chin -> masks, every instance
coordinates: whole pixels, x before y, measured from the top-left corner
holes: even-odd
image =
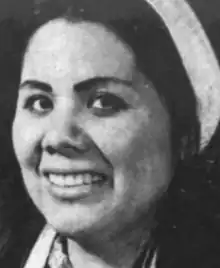
[[[59,233],[66,236],[74,236],[84,232],[90,229],[89,223],[83,224],[83,221],[79,222],[79,220],[72,219],[68,217],[57,218],[49,217],[45,219],[47,220],[47,222]]]
[[[50,213],[43,213],[46,220],[58,233],[71,237],[75,237],[80,236],[87,233],[87,234],[92,233],[95,229],[99,229],[98,226],[100,225],[101,221],[96,219],[94,216],[89,215],[88,211],[76,211],[76,209],[69,210],[61,209],[60,209],[58,213],[50,211]]]

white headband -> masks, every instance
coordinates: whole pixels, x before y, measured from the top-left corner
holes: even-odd
[[[211,139],[218,125],[220,118],[220,71],[217,60],[207,37],[197,17],[187,2],[183,0],[145,0],[160,16],[170,33],[173,39],[184,65],[191,83],[195,92],[198,104],[198,116],[199,118],[201,131],[200,150],[204,149]]]

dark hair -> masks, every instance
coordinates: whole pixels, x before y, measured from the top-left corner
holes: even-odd
[[[142,72],[148,77],[163,100],[169,113],[171,121],[171,136],[173,153],[176,157],[176,172],[167,193],[164,195],[163,202],[159,203],[156,217],[158,224],[154,231],[154,240],[155,246],[158,250],[158,267],[211,267],[199,264],[201,250],[193,244],[191,237],[186,238],[186,232],[197,231],[198,223],[197,217],[202,217],[197,203],[201,201],[200,194],[201,186],[204,181],[205,161],[198,156],[199,144],[199,124],[196,113],[196,100],[189,80],[168,30],[157,13],[142,0],[129,1],[125,0],[116,1],[104,0],[61,0],[39,2],[35,5],[33,14],[25,18],[21,18],[19,22],[10,20],[1,24],[0,34],[5,38],[0,40],[0,74],[3,78],[3,84],[7,89],[8,113],[6,117],[8,134],[10,130],[17,96],[14,89],[18,87],[23,55],[31,37],[40,26],[53,19],[61,17],[70,22],[77,20],[95,22],[103,24],[112,31],[131,48],[136,56],[137,63]],[[13,153],[8,153],[7,160],[3,161],[2,176],[2,184],[7,191],[5,193],[3,211],[6,211],[2,221],[2,241],[6,240],[0,246],[0,267],[14,267],[15,263],[22,263],[22,259],[26,258],[44,223],[42,216],[36,210],[23,187],[20,172]],[[13,152],[11,142],[7,136],[3,138],[8,141],[5,151],[8,147]]]

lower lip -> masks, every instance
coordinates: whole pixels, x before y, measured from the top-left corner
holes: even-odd
[[[64,201],[73,201],[83,199],[93,194],[97,193],[97,191],[103,190],[103,187],[107,187],[105,186],[109,184],[109,179],[100,180],[100,181],[89,184],[84,184],[70,187],[60,186],[52,183],[46,178],[47,189],[51,196],[54,198]]]

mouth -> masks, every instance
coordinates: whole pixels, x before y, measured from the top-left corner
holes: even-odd
[[[71,188],[95,184],[99,184],[103,183],[107,180],[107,176],[103,174],[97,172],[91,171],[87,171],[85,172],[72,173],[52,172],[45,172],[44,175],[51,185],[52,185],[63,188]]]
[[[73,202],[81,200],[93,201],[102,196],[105,192],[109,190],[111,186],[111,181],[110,177],[105,174],[100,173],[92,171],[78,172],[72,172],[51,171],[43,173],[43,178],[45,179],[46,185],[45,185],[48,192],[54,199],[64,202]]]
[[[111,177],[104,173],[98,172],[91,170],[87,170],[83,171],[83,170],[75,172],[71,170],[59,170],[47,170],[41,173],[45,183],[45,190],[50,194],[53,199],[64,202],[75,202],[81,200],[92,202],[99,199],[104,193],[110,189],[111,185]]]

